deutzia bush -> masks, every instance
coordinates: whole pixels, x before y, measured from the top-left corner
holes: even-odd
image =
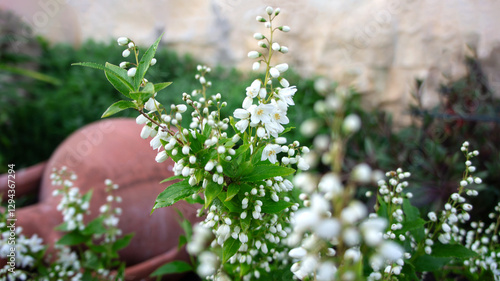
[[[236,109],[231,117],[225,118],[221,113],[226,104],[222,99],[222,94],[209,93],[211,84],[206,75],[212,70],[205,66],[198,66],[197,78],[201,88],[182,95],[184,103],[164,106],[155,98],[158,92],[168,86],[170,82],[153,84],[144,77],[148,68],[156,63],[154,56],[161,37],[139,58],[139,51],[133,41],[125,37],[119,37],[118,44],[126,48],[123,53],[124,58],[134,53],[132,62],[125,61],[117,65],[109,64],[79,63],[79,65],[102,69],[110,83],[128,99],[119,101],[108,108],[102,117],[109,116],[123,109],[132,108],[138,111],[137,123],[144,125],[140,137],[150,140],[151,149],[158,150],[156,162],[163,162],[169,157],[174,160],[174,177],[165,180],[178,180],[158,195],[152,210],[169,206],[182,199],[201,203],[200,215],[204,216],[204,221],[194,227],[194,236],[187,248],[191,254],[198,255],[199,266],[197,272],[208,279],[225,280],[229,277],[246,280],[258,278],[279,264],[286,265],[288,257],[281,242],[290,233],[289,218],[298,207],[291,195],[293,184],[287,177],[295,172],[294,167],[307,171],[308,166],[302,155],[309,150],[295,141],[289,143],[282,135],[288,131],[285,127],[288,123],[287,112],[294,103],[293,97],[297,90],[282,76],[288,69],[287,63],[273,64],[272,57],[289,52],[287,48],[276,41],[277,34],[291,30],[288,26],[275,26],[274,22],[281,10],[267,7],[266,18],[258,16],[257,21],[263,24],[268,31],[265,35],[260,33],[254,34],[259,50],[249,52],[248,56],[256,61],[253,65],[254,71],[262,67],[265,71],[263,77],[257,79],[247,87],[241,108]],[[189,126],[184,128],[182,121],[187,119]]]
[[[52,185],[61,187],[53,191],[53,196],[62,196],[57,208],[63,215],[63,223],[55,229],[66,233],[56,242],[52,255],[47,253],[47,245],[35,234],[29,239],[22,233],[22,227],[16,227],[16,268],[13,273],[8,271],[9,265],[0,270],[0,280],[47,280],[69,280],[73,281],[84,280],[123,280],[124,276],[125,263],[120,261],[116,252],[129,244],[132,234],[117,238],[122,235],[121,231],[117,226],[121,212],[120,207],[113,207],[111,203],[122,201],[119,197],[113,195],[113,190],[118,189],[118,185],[114,184],[109,179],[105,181],[107,197],[107,203],[101,206],[100,215],[85,225],[84,217],[90,214],[89,208],[92,192],[81,194],[79,188],[72,184],[77,177],[74,173],[69,172],[65,166],[58,170],[54,169],[51,175]],[[7,258],[8,252],[11,247],[8,242],[10,232],[4,222],[0,226],[2,233],[0,244],[0,258]],[[2,222],[7,214],[3,214]]]

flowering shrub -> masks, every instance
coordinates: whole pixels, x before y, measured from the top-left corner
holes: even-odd
[[[401,169],[385,173],[374,171],[365,163],[358,164],[350,172],[343,169],[348,139],[361,128],[360,118],[343,110],[350,97],[347,91],[338,91],[328,96],[319,111],[330,130],[323,140],[325,152],[320,153],[323,163],[331,166],[326,174],[300,173],[292,180],[295,169],[309,170],[308,149],[295,140],[290,143],[283,135],[290,130],[287,114],[297,90],[283,76],[289,66],[285,63],[275,65],[272,60],[275,54],[288,52],[288,48],[277,42],[276,35],[290,30],[289,26],[274,26],[275,20],[281,10],[266,7],[266,17],[257,16],[257,21],[263,23],[268,33],[254,33],[260,50],[247,53],[249,57],[257,60],[252,67],[255,72],[264,66],[264,75],[249,85],[241,106],[228,119],[222,114],[225,104],[220,93],[210,94],[209,67],[199,65],[196,77],[201,88],[182,95],[184,103],[164,106],[156,98],[159,91],[169,86],[171,82],[151,83],[145,77],[147,70],[157,62],[154,56],[161,37],[139,58],[139,50],[133,41],[125,37],[118,38],[118,44],[125,47],[123,57],[133,56],[132,62],[125,61],[117,65],[111,64],[79,63],[75,64],[103,70],[108,81],[127,99],[116,102],[103,113],[104,118],[130,107],[139,112],[136,122],[142,125],[141,138],[150,139],[150,146],[158,152],[155,161],[163,163],[169,156],[174,162],[174,176],[163,181],[178,180],[158,195],[152,210],[170,206],[179,200],[202,204],[199,214],[205,219],[191,229],[184,225],[188,239],[187,252],[198,257],[196,271],[207,280],[269,280],[274,271],[289,269],[296,278],[303,280],[410,280],[423,278],[428,271],[441,278],[459,274],[478,280],[494,276],[498,279],[498,209],[490,217],[497,220],[486,229],[484,223],[465,224],[470,218],[471,205],[464,196],[473,196],[478,193],[470,185],[481,182],[480,178],[472,175],[475,170],[471,160],[478,152],[469,150],[467,142],[461,147],[466,157],[466,169],[456,193],[452,194],[443,211],[438,214],[432,212],[422,217],[418,209],[410,204],[412,193],[406,191],[409,174]],[[373,213],[356,196],[357,186],[374,181],[379,184]],[[155,275],[192,269],[190,265],[177,262],[161,268]],[[302,194],[297,196],[296,184]]]
[[[107,203],[100,207],[100,215],[85,225],[84,217],[90,213],[89,204],[92,195],[91,191],[82,195],[77,187],[72,183],[78,177],[64,167],[60,170],[54,170],[51,175],[52,185],[62,187],[53,191],[53,196],[63,196],[56,209],[63,214],[63,223],[55,229],[66,233],[56,242],[52,254],[47,253],[48,246],[35,233],[29,240],[22,232],[22,227],[16,227],[15,254],[14,262],[10,263],[10,250],[13,245],[9,239],[12,230],[5,224],[7,213],[3,214],[0,229],[2,236],[0,240],[0,258],[7,260],[7,264],[0,270],[0,280],[72,280],[123,280],[125,264],[118,259],[117,251],[127,246],[132,238],[130,234],[117,238],[122,235],[121,230],[117,227],[121,211],[120,207],[112,208],[112,202],[121,202],[121,198],[112,194],[113,190],[118,189],[118,185],[114,184],[109,179],[105,181],[107,197]]]

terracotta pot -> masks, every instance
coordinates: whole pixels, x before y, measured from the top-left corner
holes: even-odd
[[[16,196],[20,196],[38,188],[39,203],[23,208],[16,211],[18,225],[23,227],[23,233],[28,236],[36,233],[41,236],[46,244],[53,245],[63,234],[52,229],[62,222],[62,215],[55,209],[61,197],[53,197],[51,192],[55,189],[51,184],[50,175],[53,168],[60,169],[63,165],[78,175],[75,185],[84,193],[93,188],[93,194],[90,206],[91,213],[89,220],[95,218],[99,213],[99,208],[106,200],[104,180],[109,178],[120,186],[116,194],[124,199],[120,205],[123,211],[119,225],[124,233],[135,233],[130,245],[119,252],[121,259],[127,262],[126,280],[148,280],[147,276],[158,267],[167,262],[175,260],[189,260],[185,250],[177,250],[178,236],[184,233],[179,225],[176,209],[180,210],[192,222],[197,221],[196,214],[197,207],[181,201],[170,207],[159,209],[150,215],[156,196],[166,188],[168,184],[158,184],[161,180],[173,175],[172,169],[173,163],[170,159],[160,164],[155,162],[156,151],[152,150],[148,141],[140,138],[141,126],[136,124],[134,119],[107,119],[89,125],[79,130],[66,139],[57,149],[46,164],[40,164],[24,171],[20,170],[16,175]],[[1,178],[0,192],[7,190],[6,181]],[[170,276],[167,280],[174,280],[174,276]]]

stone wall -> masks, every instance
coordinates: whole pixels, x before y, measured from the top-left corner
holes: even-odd
[[[411,101],[416,78],[424,80],[424,87],[419,93],[425,106],[432,106],[438,102],[436,90],[440,83],[466,75],[464,61],[465,55],[474,55],[484,64],[490,84],[496,92],[500,93],[500,32],[496,31],[500,23],[500,1],[493,0],[471,1],[441,0],[358,0],[354,1],[328,0],[249,1],[245,0],[188,0],[184,1],[164,0],[149,1],[143,0],[128,1],[108,0],[26,0],[22,1],[0,0],[0,8],[10,9],[18,13],[34,27],[35,31],[55,42],[70,42],[77,45],[88,38],[105,41],[121,36],[127,36],[144,45],[152,43],[159,34],[165,32],[162,43],[184,53],[190,53],[211,65],[220,64],[235,66],[243,70],[250,69],[252,61],[246,57],[247,52],[258,48],[251,34],[263,27],[255,21],[255,17],[261,14],[267,5],[281,7],[280,23],[291,26],[292,31],[285,36],[279,37],[278,41],[290,49],[289,55],[280,57],[305,76],[323,75],[344,85],[353,85],[366,96],[364,100],[367,105],[373,107],[385,107],[401,117]]]

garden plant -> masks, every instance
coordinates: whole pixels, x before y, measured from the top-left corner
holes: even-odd
[[[465,139],[457,149],[463,154],[463,176],[456,179],[454,190],[439,211],[421,211],[411,203],[414,198],[408,179],[412,176],[404,167],[382,172],[365,163],[345,163],[350,142],[362,128],[362,118],[348,107],[356,97],[349,88],[334,87],[314,108],[316,117],[305,126],[300,124],[302,134],[314,135],[321,126],[329,129],[315,137],[312,149],[289,137],[293,128],[288,116],[294,109],[294,95],[302,90],[291,84],[284,76],[289,67],[286,63],[274,64],[275,56],[287,54],[289,49],[278,38],[290,30],[289,26],[276,24],[281,9],[266,7],[264,16],[255,18],[268,32],[254,34],[259,49],[248,52],[248,57],[255,60],[251,68],[259,75],[242,94],[242,105],[225,118],[225,93],[212,93],[209,78],[211,67],[199,65],[196,77],[200,87],[182,94],[182,102],[165,106],[159,102],[159,97],[167,93],[170,82],[153,83],[146,78],[149,70],[160,62],[154,57],[162,36],[142,54],[134,41],[126,37],[117,38],[118,44],[123,47],[122,56],[131,60],[117,64],[84,62],[74,64],[102,70],[110,84],[125,97],[108,108],[101,117],[108,117],[126,109],[138,111],[137,123],[143,125],[141,137],[148,140],[152,148],[158,151],[155,161],[163,162],[168,158],[173,159],[175,176],[164,180],[169,185],[158,196],[151,210],[167,207],[182,199],[200,205],[199,214],[203,221],[193,226],[183,223],[187,235],[180,242],[193,257],[192,264],[176,261],[159,268],[152,276],[195,270],[199,276],[208,280],[421,280],[432,277],[438,280],[453,280],[457,277],[473,280],[500,280],[498,234],[500,223],[500,203],[483,218],[473,222],[470,212],[475,208],[471,202],[479,193],[476,187],[483,182],[473,161],[479,154]],[[126,245],[126,237],[116,240],[116,234],[107,208],[96,227],[81,225],[81,220],[67,220],[60,229],[70,233],[60,244],[71,245],[76,242],[67,237],[74,233],[87,238],[78,242],[92,245],[91,233],[104,234],[114,230],[113,239],[104,239],[108,244],[88,248],[96,253],[114,253],[107,250]],[[110,272],[102,269],[119,268],[116,278],[120,278],[120,267],[111,255],[101,264],[91,267],[90,254],[79,253],[85,264],[97,271],[90,273],[95,278],[105,278]],[[65,203],[61,203],[63,211],[69,217],[86,210],[65,211]],[[63,181],[65,187],[60,194],[72,194],[71,184]],[[54,175],[56,183],[60,181],[61,172]],[[35,247],[31,254],[37,254],[41,248]],[[373,190],[367,189],[371,184],[379,187]],[[323,168],[314,170],[319,161]]]

